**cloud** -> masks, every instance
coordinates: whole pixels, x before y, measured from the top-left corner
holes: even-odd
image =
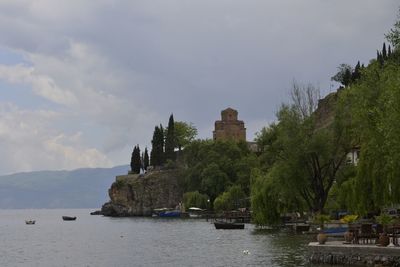
[[[0,65],[0,79],[12,84],[18,84],[27,85],[31,87],[34,93],[42,97],[55,103],[64,105],[69,106],[73,106],[77,101],[75,96],[70,91],[59,88],[54,81],[54,80],[47,76],[35,74],[35,70],[34,67],[29,67],[21,65],[7,66],[9,65]]]
[[[62,119],[62,115],[53,111],[43,110],[31,111],[33,110],[23,110],[9,103],[7,104],[0,104],[0,145],[2,148],[2,152],[0,156],[0,167],[3,173],[9,173],[16,170],[21,171],[27,171],[45,169],[68,169],[82,167],[111,166],[112,162],[103,154],[95,148],[89,148],[81,141],[81,133],[66,135],[51,127],[52,122],[56,120]]]
[[[379,1],[369,0],[337,1],[333,2],[317,0],[304,1],[290,0],[265,1],[261,0],[235,1],[228,0],[212,1],[159,0],[151,1],[77,0],[63,1],[41,0],[5,0],[0,2],[0,47],[23,59],[20,64],[8,65],[0,61],[0,86],[12,102],[12,109],[4,100],[0,100],[3,107],[1,124],[6,134],[1,136],[0,142],[7,147],[7,158],[23,157],[24,160],[12,160],[8,169],[72,168],[77,165],[128,164],[133,145],[149,146],[154,125],[161,123],[166,124],[169,114],[173,113],[176,120],[192,122],[197,126],[201,138],[211,137],[213,124],[222,109],[230,106],[238,110],[248,129],[248,140],[267,123],[273,121],[280,103],[288,99],[292,80],[319,85],[324,94],[331,89],[330,78],[340,63],[354,64],[359,60],[366,64],[383,42],[383,35],[395,21],[398,0]],[[32,99],[28,109],[22,102],[26,93],[31,93],[54,105],[45,105],[36,99]],[[35,156],[38,150],[45,151],[54,158],[49,158],[43,153],[40,158]],[[6,117],[13,117],[23,124],[14,124]],[[11,131],[23,131],[12,137]],[[28,130],[34,133],[30,136],[24,133]],[[28,119],[18,117],[22,112]],[[22,144],[29,143],[26,148]]]

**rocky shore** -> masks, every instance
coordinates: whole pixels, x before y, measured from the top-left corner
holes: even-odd
[[[182,172],[178,169],[174,169],[170,170],[157,170],[149,172],[145,174],[132,174],[117,176],[115,181],[111,186],[108,192],[111,200],[102,206],[101,213],[106,216],[120,217],[129,216],[152,216],[152,209],[165,207],[168,208],[175,208],[182,200],[183,191],[182,180]]]

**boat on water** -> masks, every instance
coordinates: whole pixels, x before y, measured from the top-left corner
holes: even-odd
[[[202,217],[205,210],[200,208],[195,207],[191,207],[188,209],[189,217],[192,218],[200,218]]]
[[[164,211],[159,213],[158,216],[161,217],[179,217],[181,216],[181,212],[177,210],[172,210],[170,211]]]
[[[77,217],[66,216],[62,216],[62,219],[65,221],[72,221],[76,220]]]
[[[25,222],[27,225],[31,225],[35,224],[35,220],[25,220]]]
[[[174,210],[166,208],[160,208],[158,209],[154,209],[152,215],[152,217],[168,217],[172,218],[181,217],[181,211],[177,210]]]
[[[221,221],[215,221],[214,224],[215,228],[218,229],[244,229],[245,226],[244,223],[233,222]]]

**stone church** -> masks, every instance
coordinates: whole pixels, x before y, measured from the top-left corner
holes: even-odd
[[[231,108],[227,108],[221,112],[221,120],[215,121],[215,129],[213,132],[213,140],[227,140],[242,141],[246,141],[246,129],[242,120],[238,120],[238,112]]]

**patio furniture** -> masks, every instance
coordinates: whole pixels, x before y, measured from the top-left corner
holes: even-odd
[[[360,230],[358,236],[358,240],[361,240],[363,244],[369,244],[373,240],[375,243],[377,236],[377,235],[373,230],[372,224],[370,223],[366,223],[368,224],[361,224]]]

